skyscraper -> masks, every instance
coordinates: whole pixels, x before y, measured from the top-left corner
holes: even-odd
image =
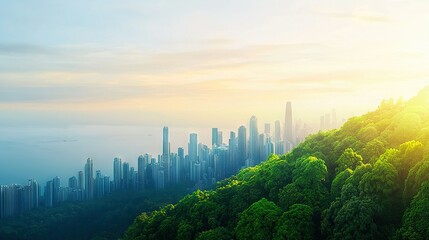
[[[252,116],[249,123],[249,155],[250,165],[256,165],[260,163],[259,148],[259,138],[257,122],[257,118],[254,116]]]
[[[231,131],[230,134],[229,143],[228,141],[229,151],[229,159],[227,165],[227,174],[230,176],[236,173],[239,169],[239,165],[237,156],[238,154],[238,149],[237,140],[235,132]]]
[[[168,127],[165,126],[163,129],[163,155],[166,154],[164,155],[169,155],[170,150],[169,147],[169,136],[167,135],[169,135],[168,131],[169,133]]]
[[[148,163],[148,158],[147,161],[143,155],[140,155],[138,159],[138,166],[137,181],[138,187],[137,187],[140,191],[144,189],[144,172],[146,171],[146,167]]]
[[[93,167],[93,160],[90,158],[88,158],[85,167],[85,188],[86,198],[89,199],[93,199],[94,195],[94,186]]]
[[[292,124],[292,109],[291,102],[288,101],[286,104],[285,119],[285,134],[284,132],[285,138],[285,151],[288,152],[292,149],[293,145],[293,141]]]
[[[129,163],[125,162],[123,162],[123,179],[122,177],[123,183],[123,189],[129,190],[130,186],[130,170]]]
[[[161,166],[162,171],[163,169],[163,175],[165,179],[164,179],[163,183],[168,184],[170,181],[170,171],[171,166],[170,159],[170,146],[168,132],[168,127],[164,127],[163,130],[163,153],[161,157],[162,161]]]
[[[246,130],[245,126],[240,126],[238,130],[238,140],[237,138],[238,151],[237,155],[238,161],[238,168],[241,169],[245,164],[247,157],[247,141]]]
[[[281,125],[279,120],[278,119],[275,123],[274,143],[275,149],[275,154],[279,155],[283,155],[284,153],[284,144],[281,137]]]
[[[223,144],[223,135],[222,131],[218,131],[218,137],[217,142],[218,140],[217,145],[220,146]]]
[[[191,133],[190,135],[190,139],[188,147],[188,153],[191,166],[190,173],[191,171],[191,180],[195,181],[196,179],[195,171],[192,171],[192,167],[198,162],[198,157],[197,153],[198,149],[197,138],[197,134],[195,133]]]
[[[212,128],[212,148],[214,148],[214,146],[218,145],[218,128]]]
[[[122,183],[122,162],[121,158],[115,157],[117,158],[114,158],[113,168],[114,172],[113,174],[114,190],[117,191],[121,190],[122,186],[121,181]]]
[[[271,125],[269,123],[265,123],[264,128],[264,132],[267,136],[271,136]]]
[[[84,182],[83,171],[79,171],[78,174],[78,188],[83,191],[84,187]]]
[[[59,199],[60,183],[60,178],[57,176],[53,179],[52,184],[53,196],[52,200],[54,206],[55,205],[59,203]]]
[[[44,193],[44,197],[45,207],[52,207],[53,205],[53,183],[52,181],[48,181],[46,184]]]

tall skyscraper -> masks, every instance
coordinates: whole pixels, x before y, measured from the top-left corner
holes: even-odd
[[[48,207],[52,207],[53,205],[53,183],[52,181],[48,181],[46,184],[44,195],[45,206]]]
[[[137,181],[138,187],[137,187],[139,191],[142,191],[144,188],[144,174],[146,170],[146,166],[148,165],[148,158],[146,158],[142,155],[140,155],[138,159],[138,166]]]
[[[189,161],[185,161],[185,157],[184,150],[182,147],[179,147],[178,150],[178,158],[180,169],[180,177],[183,182],[185,179],[189,179],[189,172],[190,166]]]
[[[78,174],[78,188],[83,191],[84,187],[84,182],[83,171],[79,171]]]
[[[93,166],[93,160],[90,158],[88,158],[85,167],[85,188],[86,198],[89,199],[93,199],[94,197],[94,185]]]
[[[163,130],[163,153],[161,157],[162,161],[161,166],[162,171],[163,169],[163,175],[165,179],[164,178],[163,183],[168,184],[170,181],[171,172],[170,153],[170,146],[168,132],[168,127],[164,127]]]
[[[39,190],[39,185],[36,180],[32,179],[30,179],[28,183],[29,191],[29,209],[39,208],[39,196],[40,195]]]
[[[228,141],[229,151],[229,159],[227,165],[227,174],[230,176],[234,174],[236,174],[239,169],[238,154],[238,149],[237,140],[235,132],[231,131],[230,134],[229,143]]]
[[[250,165],[256,165],[260,163],[259,146],[259,138],[257,122],[257,118],[254,116],[252,116],[249,123],[249,155]]]
[[[127,190],[131,189],[130,188],[130,170],[129,163],[125,162],[123,162],[123,188]]]
[[[247,158],[247,141],[246,130],[245,126],[240,126],[238,130],[238,136],[237,143],[238,147],[237,151],[238,151],[237,155],[238,161],[239,166],[238,167],[240,170],[245,165]]]
[[[292,123],[292,109],[291,102],[288,101],[286,104],[285,119],[285,134],[284,132],[285,138],[285,151],[287,152],[291,151],[291,150],[293,146],[293,142]]]
[[[165,126],[163,129],[163,154],[168,155],[169,155],[170,150],[169,147],[169,132],[168,127]]]
[[[113,174],[114,190],[117,191],[121,190],[122,188],[122,162],[121,158],[116,157],[115,159],[114,157],[113,168]]]
[[[196,179],[195,171],[192,171],[192,169],[194,166],[198,161],[198,157],[197,152],[198,150],[197,135],[196,133],[191,133],[190,135],[190,139],[188,147],[188,154],[191,166],[190,172],[191,172],[191,180],[195,181]]]
[[[218,136],[219,136],[218,132],[218,128],[212,128],[212,148],[214,148],[214,146],[218,145]]]
[[[61,186],[60,182],[60,178],[57,176],[53,179],[52,183],[53,189],[53,205],[55,205],[59,203],[59,198],[60,184]]]
[[[278,119],[275,123],[274,143],[275,149],[275,154],[279,155],[283,155],[284,153],[284,144],[281,137],[281,125],[279,120]]]

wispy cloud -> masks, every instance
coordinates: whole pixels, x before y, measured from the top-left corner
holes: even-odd
[[[352,13],[324,13],[327,15],[334,18],[340,18],[353,20],[357,20],[362,22],[373,23],[392,23],[393,21],[392,19],[386,16],[373,14],[369,13],[360,12],[356,12]]]

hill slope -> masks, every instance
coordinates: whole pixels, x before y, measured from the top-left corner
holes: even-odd
[[[145,213],[139,216],[125,234],[124,239],[391,239],[424,239],[429,237],[429,224],[426,220],[429,216],[429,88],[425,88],[416,97],[406,102],[383,101],[377,110],[360,117],[351,118],[341,129],[313,135],[285,156],[272,156],[260,165],[242,170],[237,175],[219,183],[215,190],[207,191],[197,191],[187,196],[175,205],[170,205],[149,214]]]

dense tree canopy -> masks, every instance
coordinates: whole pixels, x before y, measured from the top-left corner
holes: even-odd
[[[428,239],[429,182],[429,88],[427,88],[409,102],[388,100],[383,102],[376,111],[348,120],[341,129],[322,132],[309,136],[305,141],[284,156],[272,156],[264,162],[254,167],[244,169],[234,176],[219,183],[216,189],[205,191],[197,191],[187,196],[176,204],[151,213],[144,213],[138,218],[125,234],[124,239],[302,239]]]

